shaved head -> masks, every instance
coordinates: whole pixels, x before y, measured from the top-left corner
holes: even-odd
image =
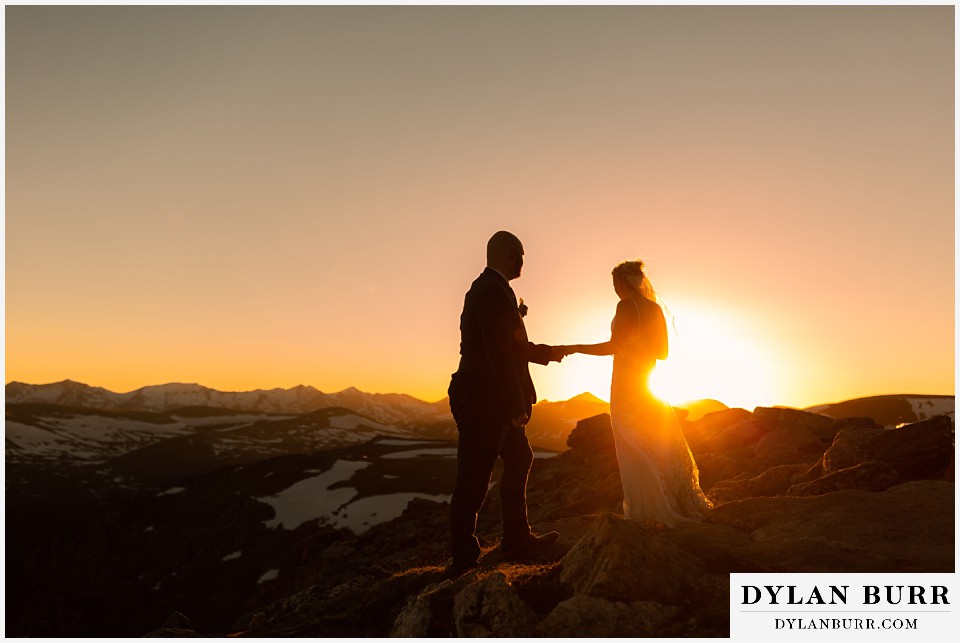
[[[488,241],[486,250],[487,260],[487,266],[497,270],[509,280],[519,277],[523,262],[524,249],[520,240],[512,233],[502,230],[495,233]]]

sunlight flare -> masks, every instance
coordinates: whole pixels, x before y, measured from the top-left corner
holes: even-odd
[[[774,403],[775,389],[770,354],[764,351],[758,339],[748,337],[747,332],[721,312],[693,309],[677,315],[676,326],[677,335],[671,332],[670,358],[658,364],[650,379],[651,390],[659,397],[675,405],[698,399],[715,399],[729,406],[749,409]]]

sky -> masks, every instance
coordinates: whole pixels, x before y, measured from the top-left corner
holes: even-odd
[[[7,6],[6,16],[5,382],[46,383],[70,379],[120,392],[167,382],[194,382],[229,392],[309,385],[331,393],[348,387],[441,400],[457,363],[462,296],[484,267],[486,239],[498,229],[513,231],[526,246],[524,274],[511,285],[530,308],[525,324],[534,343],[565,344],[605,341],[616,304],[609,271],[620,261],[641,258],[672,316],[671,355],[654,374],[654,389],[672,402],[711,397],[732,406],[782,405],[802,407],[874,394],[954,394],[954,6],[839,6],[215,7]],[[560,363],[530,368],[542,399],[560,400],[587,391],[608,399],[611,358],[572,356]]]

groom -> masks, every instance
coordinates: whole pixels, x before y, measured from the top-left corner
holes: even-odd
[[[459,368],[452,376],[449,391],[450,407],[458,428],[457,476],[450,509],[453,563],[447,571],[449,576],[456,576],[478,567],[481,550],[475,532],[478,512],[485,498],[497,457],[504,461],[500,488],[503,524],[502,553],[505,560],[520,560],[555,541],[560,535],[553,531],[538,537],[532,534],[527,521],[525,491],[533,454],[524,431],[536,397],[527,362],[545,364],[563,357],[554,347],[529,343],[522,319],[525,309],[518,302],[508,282],[521,276],[524,251],[520,240],[509,232],[499,231],[487,243],[487,267],[472,284],[465,297],[460,325],[461,339]]]

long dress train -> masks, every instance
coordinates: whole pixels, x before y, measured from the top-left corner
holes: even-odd
[[[615,355],[611,391],[611,418],[624,495],[623,508],[625,518],[629,520],[655,520],[670,526],[686,521],[697,521],[712,506],[699,486],[699,471],[671,406],[658,399],[650,392],[647,381],[655,360],[641,359],[628,353]]]

